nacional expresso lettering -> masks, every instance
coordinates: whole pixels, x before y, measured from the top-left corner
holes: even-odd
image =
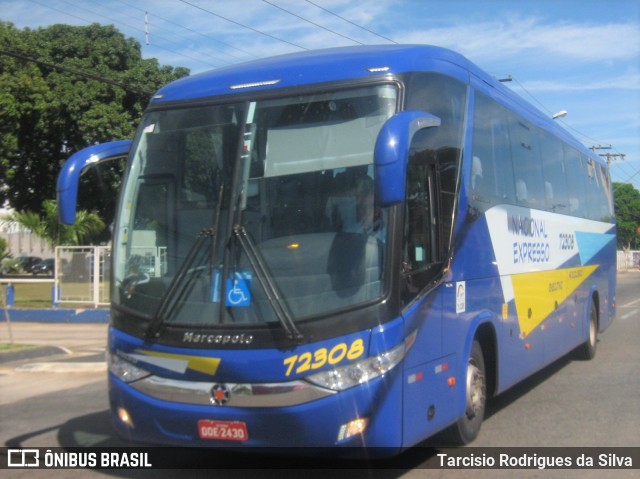
[[[537,219],[532,217],[516,214],[514,215],[510,215],[508,219],[508,228],[509,232],[520,236],[532,238],[547,239],[547,230],[545,221],[541,219]]]
[[[525,238],[525,241],[513,241],[513,264],[532,264],[548,262],[550,259],[550,245],[548,241],[548,236],[546,224],[544,220],[516,214],[508,216],[508,231],[516,236]]]

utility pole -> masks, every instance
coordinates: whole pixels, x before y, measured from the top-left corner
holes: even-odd
[[[148,12],[146,11],[145,10],[144,23],[145,42],[147,46],[150,45],[149,37],[148,22]]]
[[[598,155],[601,156],[607,160],[607,164],[611,164],[613,160],[619,158],[623,160],[625,159],[626,155],[617,153],[618,154],[605,153],[607,154],[602,154]]]
[[[614,160],[619,158],[624,160],[626,156],[625,154],[615,153],[608,153],[600,154],[598,155],[606,159],[609,166]],[[611,145],[595,145],[589,148],[596,153],[596,150],[608,150],[613,149]]]

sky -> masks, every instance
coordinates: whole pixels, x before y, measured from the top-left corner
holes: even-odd
[[[38,28],[57,23],[87,25],[92,23],[111,24],[140,43],[144,58],[157,58],[160,64],[187,67],[194,73],[279,54],[319,48],[365,44],[412,43],[432,44],[455,50],[497,78],[513,78],[506,85],[549,115],[565,110],[569,113],[558,121],[587,147],[602,146],[612,148],[596,150],[601,154],[626,155],[612,159],[611,169],[613,181],[631,183],[640,190],[640,1],[630,0],[0,0],[0,20],[12,22],[18,28]]]

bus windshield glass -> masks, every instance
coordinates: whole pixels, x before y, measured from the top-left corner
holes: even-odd
[[[288,318],[292,322],[375,301],[383,295],[387,211],[377,206],[373,184],[373,149],[380,127],[398,109],[397,85],[386,84],[336,91],[217,105],[148,111],[139,130],[129,164],[114,235],[114,305],[152,322],[183,327],[207,327],[272,323]]]

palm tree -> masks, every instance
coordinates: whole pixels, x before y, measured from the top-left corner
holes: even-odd
[[[9,250],[9,246],[7,240],[3,238],[0,238],[0,262],[6,258],[10,257]]]
[[[75,224],[71,226],[62,225],[58,220],[58,211],[57,202],[53,200],[44,200],[43,205],[44,214],[41,216],[32,211],[15,212],[2,219],[6,221],[12,221],[29,230],[35,235],[44,239],[53,250],[56,246],[67,245],[78,246],[88,241],[103,230],[106,226],[97,213],[88,212],[83,210],[77,212]]]

